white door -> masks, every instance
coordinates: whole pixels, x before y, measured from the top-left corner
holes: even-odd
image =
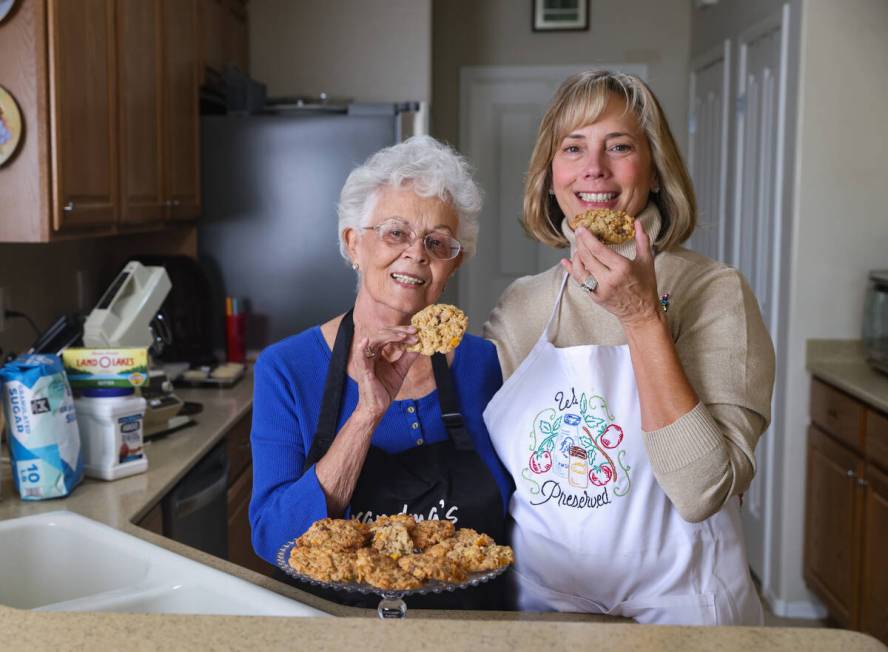
[[[738,41],[738,69],[735,106],[736,148],[731,256],[729,262],[740,270],[749,282],[760,305],[765,322],[775,343],[779,345],[778,291],[781,271],[778,260],[784,229],[783,221],[790,218],[781,209],[784,179],[783,150],[785,123],[786,48],[784,23],[779,14],[773,21],[741,35]],[[774,505],[774,427],[765,432],[756,452],[757,473],[745,497],[743,514],[750,564],[765,586],[770,586],[770,555],[773,515],[768,516],[768,508]]]
[[[523,196],[523,184],[541,118],[561,82],[571,74],[595,68],[607,68],[646,77],[646,65],[590,65],[585,66],[489,67],[466,67],[461,69],[460,149],[474,166],[477,179],[485,193],[477,255],[459,271],[459,304],[469,317],[469,330],[477,335],[504,289],[517,278],[538,273],[554,265],[566,253],[537,243],[526,236],[520,224]]]
[[[690,81],[689,151],[688,163],[697,199],[698,219],[697,227],[685,246],[719,261],[726,261],[728,154],[728,143],[730,119],[730,41],[725,41],[723,46],[692,63]]]

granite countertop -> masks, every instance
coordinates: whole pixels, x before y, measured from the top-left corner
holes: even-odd
[[[884,652],[886,647],[871,637],[844,630],[803,628],[685,627],[565,622],[529,622],[426,620],[385,621],[353,618],[330,619],[300,618],[130,615],[85,613],[77,614],[24,612],[14,617],[0,610],[0,632],[5,642],[23,650],[98,650],[125,649],[129,652],[160,649],[228,651],[249,648],[261,650],[309,650],[319,652],[326,650],[402,650],[412,652],[431,650],[584,650],[594,648],[621,650],[657,650],[663,652],[709,652],[713,650],[747,652],[751,650],[823,652],[829,651]]]
[[[103,649],[152,650],[168,648],[180,650],[236,650],[248,645],[264,650],[291,649],[341,649],[446,650],[476,648],[503,650],[588,647],[590,643],[627,649],[654,649],[686,652],[716,649],[746,651],[753,647],[771,650],[888,650],[873,638],[845,630],[796,628],[707,628],[640,626],[609,617],[584,614],[557,614],[412,610],[405,622],[379,621],[375,611],[339,606],[262,575],[134,526],[223,436],[228,429],[251,408],[252,377],[251,373],[232,389],[196,389],[176,391],[181,398],[204,404],[197,425],[148,443],[149,472],[112,482],[87,479],[66,499],[25,503],[18,499],[9,476],[8,461],[3,462],[0,492],[0,520],[58,510],[71,510],[219,570],[340,617],[333,621],[325,618],[244,617],[195,615],[37,612],[0,607],[0,638],[17,649],[42,650],[77,649]]]
[[[844,391],[876,409],[888,413],[888,376],[873,369],[866,362],[864,349],[861,340],[808,340],[806,352],[806,366],[812,375]]]

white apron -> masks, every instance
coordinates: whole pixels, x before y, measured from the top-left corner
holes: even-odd
[[[516,488],[510,503],[515,564],[513,571],[517,605],[520,610],[592,612],[630,617],[642,623],[697,625],[763,625],[762,608],[750,577],[743,540],[738,499],[733,497],[720,511],[701,523],[689,523],[682,519],[656,481],[648,461],[642,437],[639,399],[628,345],[554,347],[550,331],[568,280],[566,275],[545,330],[530,353],[487,406],[483,416],[498,455],[515,480]]]

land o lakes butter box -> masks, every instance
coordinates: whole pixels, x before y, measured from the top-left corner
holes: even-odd
[[[104,349],[70,348],[62,352],[62,357],[65,371],[72,388],[140,387],[148,381],[148,354],[146,348],[112,348]]]

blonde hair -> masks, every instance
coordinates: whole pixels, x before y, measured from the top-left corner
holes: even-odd
[[[565,80],[558,90],[541,123],[525,183],[523,226],[528,235],[541,242],[557,247],[565,247],[569,245],[560,228],[564,215],[553,195],[548,194],[551,187],[551,163],[562,139],[572,130],[592,123],[605,111],[608,101],[613,97],[622,98],[646,135],[651,151],[653,168],[660,185],[659,193],[651,193],[651,199],[659,208],[664,223],[655,244],[661,249],[668,249],[685,241],[692,233],[696,224],[696,203],[692,184],[660,104],[648,86],[638,77],[628,74],[600,70],[578,73]]]

